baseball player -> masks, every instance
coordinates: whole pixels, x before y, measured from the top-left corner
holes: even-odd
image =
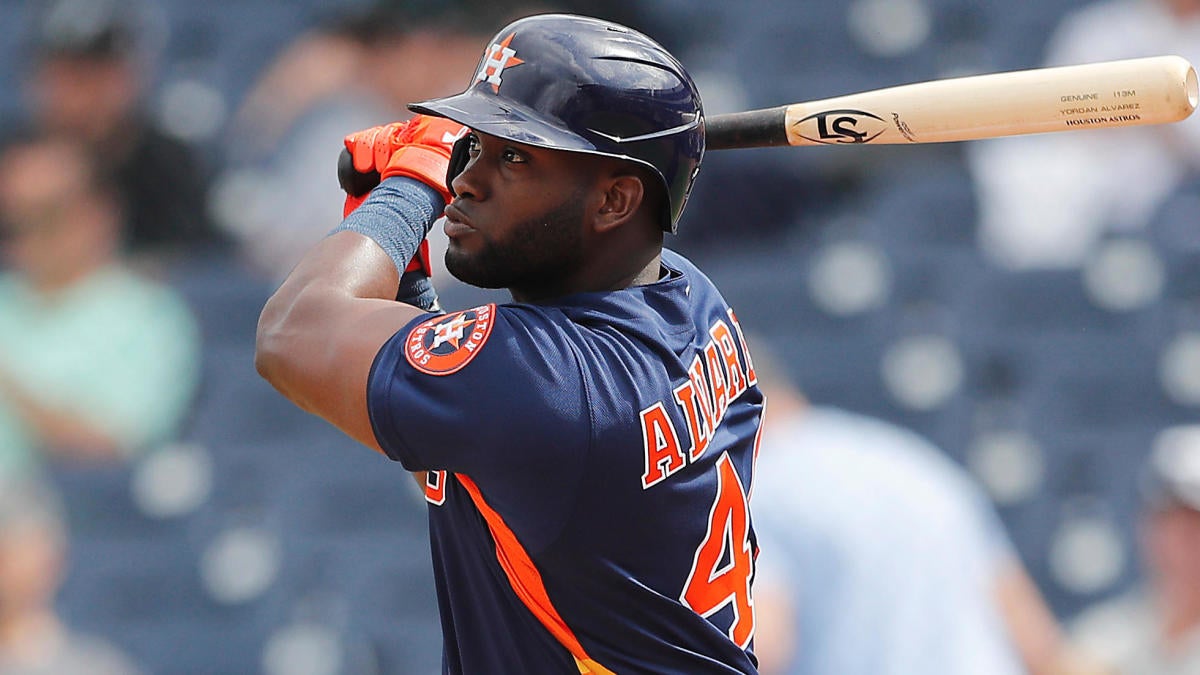
[[[257,365],[260,373],[289,398],[416,473],[425,487],[444,642],[445,673],[755,673],[752,584],[757,546],[748,506],[763,399],[737,317],[708,279],[684,257],[663,248],[664,232],[674,232],[704,151],[704,120],[697,88],[680,64],[653,40],[620,25],[571,15],[537,15],[505,26],[486,48],[470,86],[462,94],[410,106],[418,117],[347,137],[358,171],[378,170],[383,180],[364,201],[350,200],[344,222],[309,252],[268,302],[259,323]],[[471,285],[509,289],[514,302],[440,314],[418,249],[429,227],[444,211],[450,273]]]

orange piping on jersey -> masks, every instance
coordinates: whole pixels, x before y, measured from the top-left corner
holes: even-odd
[[[581,675],[616,675],[593,660],[580,660],[577,656],[575,661]]]
[[[539,572],[528,554],[499,514],[487,504],[473,480],[462,474],[454,474],[467,491],[476,507],[484,517],[495,542],[497,559],[519,599],[551,633],[574,657],[582,675],[616,675],[589,657],[570,628],[565,623],[548,597]]]

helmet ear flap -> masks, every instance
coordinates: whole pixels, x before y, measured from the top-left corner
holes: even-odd
[[[446,183],[448,189],[451,195],[457,196],[452,186],[453,181],[465,168],[469,160],[469,154],[470,140],[468,135],[464,135],[455,142],[452,147],[447,170]]]

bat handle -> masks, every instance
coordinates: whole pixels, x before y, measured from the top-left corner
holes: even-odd
[[[348,150],[343,148],[338,158],[337,171],[339,184],[344,192],[353,197],[358,197],[366,194],[379,184],[381,178],[379,172],[374,170],[367,173],[358,172],[354,167],[352,156]]]
[[[786,127],[787,105],[779,107],[741,112],[715,115],[706,119],[705,124],[706,150],[714,150],[740,148],[785,146],[789,145]]]

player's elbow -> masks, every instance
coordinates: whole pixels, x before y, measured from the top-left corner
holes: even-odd
[[[272,350],[269,331],[265,331],[260,325],[256,338],[256,344],[254,362],[257,374],[271,383],[277,370],[278,353]]]
[[[258,374],[283,392],[283,378],[289,362],[289,351],[287,347],[287,313],[280,307],[281,301],[277,294],[268,301],[261,314],[257,325],[254,363]]]
[[[311,400],[314,384],[314,373],[325,372],[322,345],[322,334],[313,323],[313,318],[317,313],[309,294],[286,283],[267,302],[260,316],[256,332],[255,365],[257,372],[279,392],[304,410],[311,411]]]

